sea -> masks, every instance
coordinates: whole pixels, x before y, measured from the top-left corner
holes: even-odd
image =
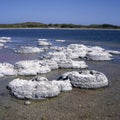
[[[15,54],[12,49],[16,49],[20,47],[21,46],[37,46],[38,48],[38,42],[37,44],[38,39],[48,39],[53,45],[54,46],[66,46],[70,44],[81,44],[93,46],[100,46],[106,49],[115,50],[116,50],[120,51],[120,31],[118,30],[76,30],[64,29],[66,30],[60,29],[0,29],[0,36],[7,36],[12,38],[12,42],[5,44],[8,48],[4,49],[0,49],[0,62],[8,62],[13,63],[17,61],[28,59],[34,59],[38,57],[40,55],[31,54],[33,55],[27,55]],[[57,40],[65,40],[65,42],[61,43],[54,41]]]
[[[0,37],[11,37],[11,42],[7,43],[5,43],[6,48],[0,48],[0,63],[5,62],[7,62],[13,64],[16,62],[23,60],[30,60],[39,59],[41,55],[41,53],[26,54],[19,54],[14,52],[14,49],[18,49],[22,46],[28,46],[41,47],[39,46],[38,45],[38,39],[47,39],[51,42],[53,46],[66,46],[70,44],[83,44],[89,46],[99,46],[105,48],[103,49],[111,50],[115,50],[120,51],[120,30],[93,30],[65,29],[0,29]],[[101,61],[103,62],[97,61],[98,62],[90,61],[86,61],[89,67],[87,68],[90,69],[97,70],[102,72],[108,77],[109,83],[109,87],[104,89],[104,88],[97,90],[94,92],[90,90],[91,94],[95,100],[94,95],[103,100],[105,102],[99,103],[99,105],[104,107],[99,110],[100,114],[98,116],[98,120],[102,119],[102,114],[103,110],[108,116],[105,116],[105,118],[111,120],[114,118],[117,118],[114,120],[120,119],[120,115],[119,115],[118,111],[120,111],[120,61],[120,57],[119,55],[115,55],[113,60],[109,61]],[[20,119],[20,120],[24,119],[22,115],[17,114],[14,113],[16,109],[22,111],[24,108],[24,102],[21,100],[19,100],[9,94],[9,90],[6,88],[8,84],[15,77],[11,76],[13,77],[6,77],[0,78],[0,120],[14,120],[14,116],[13,118],[12,115],[13,113],[16,119],[18,115]],[[62,69],[64,70],[56,70],[51,72],[47,74],[45,74],[45,77],[47,77],[52,80],[53,79],[57,79],[58,75],[70,70],[68,70]],[[86,114],[89,119],[89,114],[90,114],[91,118],[91,120],[94,115],[94,113],[87,113]],[[34,108],[36,104],[41,105],[42,104],[37,101],[37,103],[33,103],[33,108]],[[89,90],[85,90],[85,94],[88,94],[90,98]],[[58,42],[55,40],[65,40],[65,42]],[[31,112],[31,119],[29,120],[35,119]],[[27,120],[29,115],[27,114],[28,115],[23,115],[27,118],[25,119]],[[110,100],[110,105],[106,106],[106,105]],[[72,93],[68,93],[68,96],[74,94]],[[111,112],[111,116],[110,118],[108,114]],[[97,109],[98,106],[93,106]],[[83,97],[83,102],[85,98],[86,99],[87,98]],[[103,94],[104,100],[102,97]],[[89,102],[89,99],[87,96],[88,100]],[[26,107],[26,111],[28,110]],[[76,90],[79,91],[81,90]],[[68,110],[69,111],[70,107]]]

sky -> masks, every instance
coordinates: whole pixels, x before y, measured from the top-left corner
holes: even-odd
[[[13,23],[28,22],[38,22],[50,24],[51,22],[52,24],[59,23],[67,23],[87,25],[94,24],[109,24],[120,25],[120,0],[0,0],[0,24],[9,23]]]

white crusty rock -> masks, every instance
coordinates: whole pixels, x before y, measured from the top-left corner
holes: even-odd
[[[38,60],[27,60],[25,61],[21,61],[16,63],[15,65],[17,72],[18,70],[18,75],[36,75],[40,73],[47,73],[51,71],[51,69],[47,66],[45,66],[41,65],[40,61]]]
[[[71,84],[69,80],[67,81],[60,81],[52,80],[54,81],[42,80],[38,81],[40,80],[35,81],[37,80],[28,80],[30,81],[21,79],[17,78],[19,79],[15,79],[9,83],[8,87],[11,91],[11,93],[15,96],[20,99],[44,99],[44,98],[57,96],[59,95],[61,91],[67,91],[72,90],[72,88]],[[39,79],[41,79],[40,77]]]
[[[8,63],[0,63],[0,77],[13,75],[17,75],[17,74],[16,70],[15,70],[13,65]]]
[[[106,60],[111,60],[112,58],[111,59],[112,55],[110,54],[120,54],[120,52],[116,51],[108,51],[103,48],[102,48],[98,46],[93,47],[89,46],[86,46],[82,44],[71,44],[65,49],[63,49],[63,52],[66,54],[67,58],[73,59],[78,58],[85,58],[93,60],[101,60],[99,61]]]
[[[62,60],[66,60],[66,56],[64,52],[49,52],[47,55],[47,57],[57,62],[58,61]]]
[[[52,70],[58,69],[59,67],[56,61],[51,59],[49,60],[44,60],[40,63],[44,66],[47,66]]]
[[[58,63],[58,66],[60,68],[87,68],[88,67],[84,61],[77,61],[70,59],[72,58],[66,57],[68,56],[64,53],[66,52],[59,51],[61,52],[49,52],[47,55],[50,61],[50,62],[55,61],[53,62],[54,63],[52,64],[57,66]],[[45,62],[48,63],[49,63],[49,62]]]
[[[94,46],[96,47],[88,47],[88,53],[86,55],[87,58],[91,60],[99,60],[97,61],[111,60],[112,58],[111,57],[113,56],[106,51],[104,51],[106,50],[98,46]]]
[[[49,52],[46,56],[46,58],[53,59],[57,61],[61,60],[72,59],[83,58],[87,58],[89,60],[98,60],[102,61],[107,60],[111,60],[112,58],[112,54],[116,54],[119,55],[120,53],[119,51],[115,51],[105,50],[105,49],[98,46],[93,47],[89,46],[86,46],[82,44],[71,44],[66,47],[54,47],[56,46],[49,48],[57,51],[53,52]]]
[[[103,51],[91,51],[93,52],[88,52],[86,56],[87,56],[88,59],[95,60],[101,60],[99,61],[107,60],[111,60],[112,58],[111,59],[112,55],[107,52]]]
[[[75,58],[77,58],[81,57],[81,58],[85,57],[88,51],[87,48],[88,50],[87,46],[86,46],[82,44],[72,44],[68,45],[68,46],[66,50],[66,54],[68,50],[68,57],[69,55],[71,59],[72,57],[74,60],[74,57],[71,56],[76,56]],[[70,50],[71,50],[71,51],[70,52]]]
[[[43,46],[51,46],[53,44],[50,42],[46,39],[38,39],[38,45]]]
[[[34,53],[43,52],[45,50],[42,48],[35,47],[27,46],[24,46],[20,47],[20,49],[14,51],[16,52],[19,53]]]
[[[33,78],[32,81],[37,81],[42,82],[43,81],[50,82],[56,86],[59,86],[57,87],[61,90],[59,91],[67,91],[72,90],[72,86],[69,80],[63,81],[61,80],[57,81],[59,80],[54,80],[50,81],[45,77],[37,76]]]
[[[63,80],[59,81],[53,80],[52,82],[56,87],[57,85],[61,92],[62,91],[68,91],[72,90],[72,86],[70,82],[70,80],[62,81]]]
[[[71,49],[87,49],[87,47],[85,45],[81,44],[72,44],[68,45],[68,48]]]
[[[80,57],[84,58],[86,55],[88,51],[87,52],[87,47],[83,45],[73,44],[69,45],[67,46],[69,47],[56,47],[56,46],[49,48],[57,51],[55,52],[49,52],[47,55],[53,58],[54,56],[54,58],[69,59],[75,59]],[[57,52],[58,51],[60,52]]]
[[[18,75],[37,75],[37,73],[39,70],[39,61],[35,60],[26,60],[24,61],[20,61],[15,64],[15,67],[18,72]]]
[[[0,48],[6,48],[8,47],[3,45],[6,44],[4,43],[11,42],[11,38],[9,37],[0,37]]]
[[[99,46],[89,47],[91,46],[87,47],[87,49],[90,53],[90,51],[93,52],[91,51],[103,52],[105,49]]]
[[[102,73],[97,71],[91,70],[86,70],[84,71],[79,71],[81,72],[74,71],[65,73],[59,78],[63,80],[64,80],[68,79],[67,80],[69,79],[71,83],[74,87],[87,88],[98,88],[103,87],[108,85],[108,80],[106,76]]]
[[[49,71],[57,69],[62,68],[67,68],[80,69],[78,68],[83,69],[88,67],[84,61],[75,61],[70,59],[66,59],[61,56],[57,57],[58,56],[54,57],[51,59],[35,60],[30,60],[20,61],[16,63],[15,64],[15,68],[17,72],[18,75],[23,75],[27,76],[28,75],[34,75],[46,73],[51,72]]]
[[[0,37],[0,43],[2,43],[11,42],[11,38],[9,37]]]
[[[87,68],[88,67],[84,61],[76,61],[69,59],[65,59],[67,60],[62,60],[58,62],[59,69],[60,68],[74,68],[72,69],[77,68]]]

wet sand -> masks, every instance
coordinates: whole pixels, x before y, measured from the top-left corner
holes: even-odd
[[[6,87],[10,81],[15,78],[9,77],[4,78],[4,79],[0,78],[0,120],[119,120],[120,118],[120,63],[119,65],[120,60],[112,60],[114,61],[104,62],[99,62],[87,61],[88,66],[89,64],[89,69],[92,69],[97,70],[102,72],[108,77],[109,81],[109,86],[105,88],[95,89],[85,89],[73,88],[73,90],[69,92],[66,92],[62,93],[57,97],[44,100],[32,101],[31,100],[31,105],[24,105],[25,100],[19,100],[14,97],[9,96],[9,92],[6,88]],[[48,74],[46,74],[47,78],[52,79],[56,79],[58,76],[66,71],[61,69],[62,70],[59,70],[53,71]]]

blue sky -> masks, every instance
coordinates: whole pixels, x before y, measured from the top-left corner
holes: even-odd
[[[31,21],[37,22],[48,23],[65,23],[82,24],[86,25],[93,24],[101,24],[105,23],[117,25],[120,25],[120,0],[0,0],[0,23],[15,23]]]

